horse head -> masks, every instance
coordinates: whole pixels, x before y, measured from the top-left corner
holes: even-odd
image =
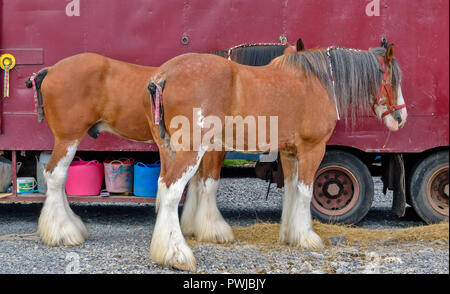
[[[373,109],[378,118],[382,119],[387,128],[392,131],[396,131],[405,125],[407,118],[407,113],[405,101],[403,97],[401,86],[401,73],[398,65],[394,58],[394,45],[390,43],[387,47],[384,55],[377,55],[383,71],[383,78],[381,88],[378,95],[375,99],[373,105]]]

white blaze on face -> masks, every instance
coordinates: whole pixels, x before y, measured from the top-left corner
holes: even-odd
[[[400,113],[402,121],[399,126],[401,129],[405,124],[407,119],[407,115],[408,116],[406,107],[401,109],[400,108]],[[399,86],[398,91],[397,101],[397,105],[401,105],[406,103],[405,102],[402,92],[401,86]]]

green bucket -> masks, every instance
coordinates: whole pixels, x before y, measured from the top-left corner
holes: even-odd
[[[17,193],[25,193],[34,191],[36,189],[37,185],[36,179],[33,177],[19,177],[21,178],[17,178]]]

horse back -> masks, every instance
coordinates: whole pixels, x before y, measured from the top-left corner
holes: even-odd
[[[42,93],[46,115],[46,119],[50,125],[58,125],[59,129],[70,130],[72,125],[76,125],[79,130],[86,131],[99,122],[103,122],[108,126],[107,130],[124,137],[139,141],[146,141],[152,139],[139,98],[146,89],[146,84],[156,68],[140,66],[116,60],[92,53],[83,53],[63,59],[48,69],[48,73],[42,85]]]
[[[166,118],[170,119],[171,116],[181,115],[192,117],[192,108],[201,108],[205,114],[214,115],[225,115],[228,110],[228,98],[232,91],[233,85],[233,68],[230,61],[221,57],[210,54],[204,54],[188,53],[176,57],[163,64],[155,73],[152,78],[157,79],[163,78],[165,81],[165,86],[163,96],[163,104]]]

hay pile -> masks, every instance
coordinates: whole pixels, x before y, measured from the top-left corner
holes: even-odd
[[[395,241],[399,242],[418,241],[437,241],[442,240],[448,244],[449,240],[449,222],[439,224],[413,227],[402,229],[367,229],[344,225],[330,224],[324,224],[314,220],[313,224],[315,232],[321,236],[325,244],[329,245],[328,237],[344,236],[347,240],[347,244],[369,245],[374,242],[388,242]],[[236,226],[232,228],[235,235],[235,240],[252,244],[256,244],[273,246],[278,244],[278,237],[280,228],[280,224],[258,223],[251,226]]]

